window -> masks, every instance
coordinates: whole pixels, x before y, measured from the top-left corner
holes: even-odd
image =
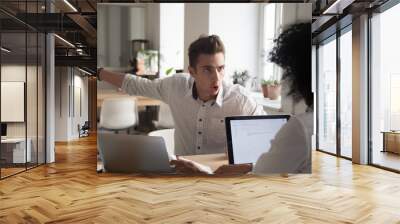
[[[351,25],[348,31],[340,36],[340,152],[341,156],[344,156],[350,158],[352,157],[352,98],[352,38]]]
[[[168,74],[174,74],[173,70],[184,70],[184,3],[169,3],[167,4],[160,4],[160,56],[161,54],[160,63],[160,76],[164,76]]]
[[[389,144],[395,143],[394,149],[400,148],[400,133],[392,135],[391,131],[400,130],[400,103],[399,99],[400,93],[400,67],[398,54],[400,51],[399,38],[400,40],[400,34],[396,28],[400,19],[400,3],[381,13],[374,14],[371,20],[371,72],[370,85],[371,89],[370,106],[370,119],[371,123],[370,127],[371,145],[371,162],[373,164],[393,169],[400,170],[400,155],[392,152],[384,143]],[[384,132],[388,132],[391,136],[392,140],[388,139],[385,141]]]
[[[274,74],[274,69],[276,66],[268,60],[268,56],[273,47],[273,40],[275,39],[277,26],[276,25],[276,11],[279,5],[277,4],[266,4],[263,9],[264,11],[264,19],[263,28],[264,32],[263,39],[263,61],[263,77],[265,80],[272,79],[277,79],[275,72]]]
[[[318,121],[318,137],[317,141],[318,143],[317,148],[320,150],[336,154],[337,143],[336,138],[337,129],[336,128],[336,97],[337,93],[336,88],[336,41],[335,36],[319,46],[318,51],[318,90],[317,88],[318,96]]]

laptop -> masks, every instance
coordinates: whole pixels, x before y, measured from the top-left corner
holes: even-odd
[[[255,164],[259,157],[270,149],[270,143],[283,125],[285,125],[290,117],[290,115],[263,115],[261,116],[236,116],[226,117],[225,120],[227,139],[228,149],[229,164],[238,164],[251,163]]]
[[[174,173],[174,169],[170,167],[168,154],[163,137],[136,135],[119,134],[109,133],[98,133],[98,149],[103,163],[104,171],[108,172],[125,173],[163,173],[167,174]]]

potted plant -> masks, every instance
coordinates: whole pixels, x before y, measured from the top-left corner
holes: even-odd
[[[275,100],[280,96],[281,92],[281,84],[278,80],[270,79],[268,80],[262,80],[262,84],[261,82],[262,87],[262,91],[265,98],[270,98],[271,100]]]
[[[144,62],[145,69],[145,73],[149,75],[155,75],[158,71],[158,51],[156,50],[140,50],[139,52],[138,50],[137,57],[135,57],[139,60],[143,60]]]
[[[233,80],[233,84],[238,84],[244,87],[245,87],[246,82],[247,82],[250,77],[247,70],[239,71],[240,70],[235,70],[232,77]]]
[[[271,80],[270,84],[268,86],[268,98],[270,98],[272,100],[276,100],[281,94],[281,83],[277,80]]]
[[[263,79],[261,83],[261,84],[263,95],[265,98],[268,98],[268,86],[269,86],[271,82],[272,81],[268,80]]]

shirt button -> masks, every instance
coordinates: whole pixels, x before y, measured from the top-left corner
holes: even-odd
[[[205,107],[205,104],[201,105],[204,107]]]
[[[200,146],[198,146],[197,148],[199,151],[200,147]]]
[[[199,135],[203,134],[201,133],[203,132],[198,132]]]
[[[203,119],[199,119],[199,122],[203,121],[201,120]]]

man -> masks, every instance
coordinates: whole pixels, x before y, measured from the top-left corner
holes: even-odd
[[[243,87],[236,85],[230,85],[223,82],[225,63],[225,51],[224,46],[219,37],[215,35],[201,37],[192,43],[189,48],[189,64],[188,69],[191,75],[183,74],[177,74],[162,79],[150,80],[134,76],[115,73],[101,69],[98,72],[99,79],[109,82],[121,88],[130,95],[141,95],[161,100],[169,104],[175,125],[175,154],[180,155],[186,155],[220,153],[225,152],[226,142],[224,118],[228,116],[247,115],[260,115],[265,114],[263,108],[256,103],[248,94]]]

